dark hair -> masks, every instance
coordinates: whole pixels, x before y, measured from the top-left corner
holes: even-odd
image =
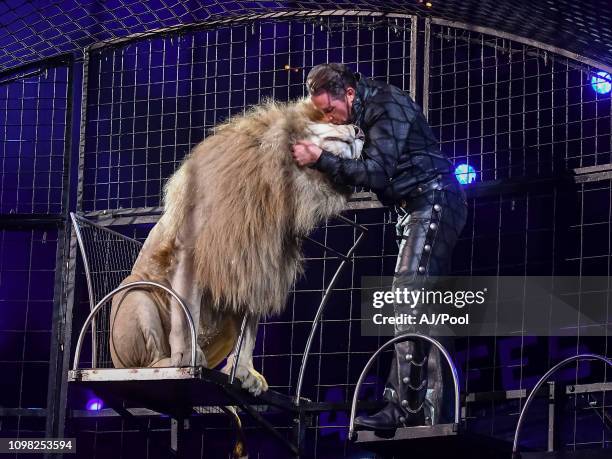
[[[346,65],[339,63],[324,63],[313,67],[308,74],[306,84],[309,95],[318,95],[324,91],[329,93],[335,99],[341,98],[345,93],[347,87],[351,87],[356,88],[356,79],[354,74]]]

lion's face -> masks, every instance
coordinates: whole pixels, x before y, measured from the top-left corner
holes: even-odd
[[[308,128],[310,135],[307,139],[321,147],[321,148],[341,157],[353,159],[360,157],[364,141],[364,135],[361,129],[355,125],[336,125],[324,123],[311,123]]]

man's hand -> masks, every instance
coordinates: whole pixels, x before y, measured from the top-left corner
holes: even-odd
[[[319,158],[322,152],[321,148],[315,144],[308,141],[302,140],[295,143],[292,148],[292,155],[294,159],[299,166],[307,166],[315,163]]]

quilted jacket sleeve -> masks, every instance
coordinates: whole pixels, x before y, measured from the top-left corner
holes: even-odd
[[[324,150],[318,160],[312,167],[328,174],[334,182],[343,185],[360,186],[375,190],[382,190],[388,187],[394,176],[397,168],[399,159],[406,146],[411,125],[410,110],[402,104],[392,101],[381,104],[372,103],[366,109],[363,128],[366,136],[366,141],[362,155],[362,159],[354,159],[342,158]]]

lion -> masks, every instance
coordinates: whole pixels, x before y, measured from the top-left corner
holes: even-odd
[[[322,114],[306,99],[288,103],[267,102],[225,122],[211,135],[195,146],[164,187],[164,212],[149,234],[129,275],[121,284],[144,280],[156,281],[174,290],[187,305],[197,331],[197,364],[213,369],[227,359],[221,371],[228,374],[236,359],[235,346],[243,318],[247,316],[244,338],[235,373],[244,388],[257,396],[268,388],[265,378],[253,368],[252,355],[260,318],[280,313],[285,305],[290,287],[302,272],[301,255],[301,240],[323,220],[342,212],[352,189],[333,184],[328,177],[316,169],[297,166],[290,153],[291,145],[299,139],[306,139],[339,156],[356,159],[360,156],[364,138],[356,126],[323,124]],[[114,367],[144,367],[185,366],[190,364],[190,336],[185,317],[176,301],[159,289],[139,288],[119,293],[112,301],[110,348]]]

